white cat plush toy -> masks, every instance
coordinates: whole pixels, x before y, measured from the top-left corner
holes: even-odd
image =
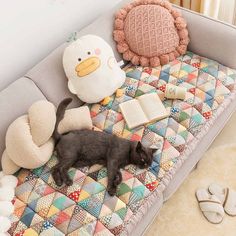
[[[11,225],[11,221],[9,217],[13,214],[14,210],[14,206],[12,202],[13,199],[15,195],[15,189],[17,185],[18,181],[18,180],[15,176],[11,175],[5,175],[1,170],[0,172],[0,236],[9,235],[7,232],[10,229]]]
[[[115,58],[112,48],[101,38],[95,35],[85,35],[78,39],[72,43],[65,49],[63,57],[63,65],[66,75],[68,79],[68,87],[71,93],[76,94],[81,101],[88,103],[94,103],[101,102],[105,105],[109,103],[110,99],[109,97],[116,91],[117,91],[116,95],[119,96],[122,94],[122,91],[118,89],[122,86],[125,81],[126,76],[124,71],[120,67]]]

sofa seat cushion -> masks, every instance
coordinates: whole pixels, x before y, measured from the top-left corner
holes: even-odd
[[[52,177],[51,170],[57,163],[57,159],[54,154],[49,162],[40,168],[32,170],[21,169],[18,174],[19,184],[16,190],[17,201],[23,201],[26,206],[36,218],[42,217],[42,221],[51,223],[50,229],[54,234],[63,235],[78,235],[82,232],[89,235],[99,235],[98,228],[102,230],[104,235],[133,235],[132,231],[137,232],[135,236],[140,235],[150,219],[145,216],[149,215],[151,207],[157,209],[152,211],[152,217],[159,210],[163,197],[168,196],[172,191],[165,192],[169,184],[173,185],[171,190],[183,180],[177,175],[186,161],[191,159],[198,160],[193,156],[194,150],[201,149],[199,145],[203,138],[210,137],[203,142],[210,144],[214,136],[208,136],[215,128],[214,124],[218,124],[218,120],[228,120],[223,114],[229,115],[228,108],[236,98],[236,71],[222,65],[217,62],[197,55],[190,52],[167,65],[153,68],[129,65],[124,69],[126,73],[126,81],[123,86],[124,94],[120,97],[112,96],[110,101],[107,105],[95,104],[89,104],[93,125],[107,133],[112,133],[124,138],[135,141],[141,141],[144,145],[157,147],[151,167],[147,169],[140,169],[134,165],[129,165],[122,169],[122,182],[118,188],[115,196],[111,198],[106,190],[107,182],[107,171],[105,167],[99,166],[87,167],[79,169],[70,168],[69,175],[73,181],[73,185],[58,187]],[[163,94],[167,84],[177,85],[188,90],[184,100],[172,99],[165,99],[163,103],[167,109],[171,111],[170,116],[164,119],[133,129],[129,129],[119,109],[119,104],[147,93],[153,93]],[[16,220],[10,232],[19,233],[23,230],[29,231],[34,227],[33,222],[24,226],[24,214]],[[48,229],[42,227],[39,231],[44,235],[49,235]],[[57,204],[59,200],[69,204],[60,208]],[[137,225],[141,225],[144,219],[147,219],[138,232],[136,231]],[[79,215],[84,215],[85,218],[78,220]],[[178,182],[172,182],[176,175]],[[38,191],[45,188],[50,191]],[[192,169],[189,164],[187,170]],[[235,102],[231,112],[236,106]],[[219,132],[218,128],[215,132]],[[158,201],[159,205],[155,205]]]
[[[22,77],[11,84],[6,88],[0,92],[0,115],[1,119],[0,132],[0,160],[5,146],[5,137],[8,126],[17,118],[27,112],[32,103],[38,100],[46,99],[42,93],[37,87],[34,82],[25,77]]]

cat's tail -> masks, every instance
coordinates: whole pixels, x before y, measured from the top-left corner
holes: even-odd
[[[57,144],[61,137],[61,135],[58,131],[58,126],[60,122],[64,117],[65,111],[68,105],[71,103],[72,99],[73,98],[67,98],[62,101],[61,102],[58,107],[57,109],[56,116],[56,122],[54,131],[52,137],[53,137],[55,141],[55,145]]]

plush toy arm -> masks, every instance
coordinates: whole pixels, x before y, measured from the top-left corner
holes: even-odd
[[[68,80],[68,85],[69,91],[73,94],[77,94],[75,90],[73,85],[72,84],[70,80]]]
[[[109,57],[108,62],[107,62],[109,67],[112,69],[117,63],[117,62],[115,58],[116,57]]]

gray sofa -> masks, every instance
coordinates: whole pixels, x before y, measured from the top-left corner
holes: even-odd
[[[46,99],[52,102],[56,105],[65,97],[73,97],[73,103],[71,106],[78,106],[82,104],[75,96],[71,95],[67,88],[67,80],[62,67],[62,54],[64,49],[69,43],[65,43],[57,48],[43,60],[29,71],[28,71],[24,77],[17,79],[0,92],[0,158],[5,147],[4,141],[7,128],[11,122],[19,116],[25,113],[31,104],[40,99]],[[180,9],[188,23],[188,27],[191,40],[189,46],[189,50],[195,53],[215,60],[226,66],[236,69],[236,48],[235,44],[236,38],[236,27],[215,20],[184,9]],[[220,120],[215,124],[215,128],[203,139],[202,139],[198,149],[193,154],[183,165],[160,197],[155,206],[151,206],[149,214],[145,216],[141,224],[136,226],[136,230],[132,232],[132,235],[142,235],[145,230],[166,200],[172,195],[198,162],[202,155],[207,149],[218,133],[222,129],[229,118],[236,108],[236,100],[227,109]],[[112,29],[114,12],[131,0],[124,0],[113,9],[80,31],[77,35],[91,34],[95,34],[102,37],[112,46],[114,51],[116,52],[115,44],[112,38]],[[115,52],[118,61],[121,60],[121,56]]]

